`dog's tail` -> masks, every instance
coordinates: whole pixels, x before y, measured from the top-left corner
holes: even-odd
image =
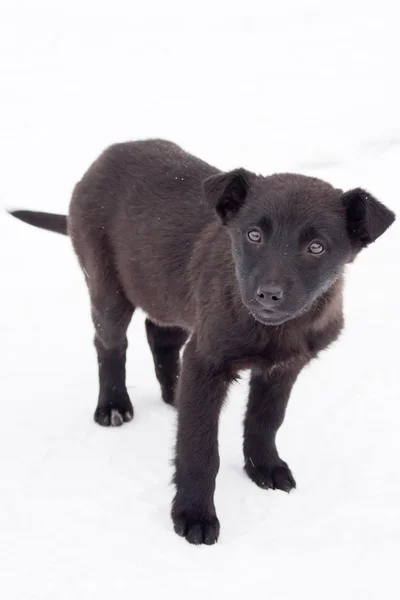
[[[68,235],[67,226],[67,218],[65,215],[25,210],[13,210],[8,213],[24,222],[39,228],[45,229],[54,232],[65,235]]]

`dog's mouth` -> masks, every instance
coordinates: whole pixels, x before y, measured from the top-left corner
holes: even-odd
[[[273,308],[262,307],[261,305],[253,300],[250,300],[246,298],[242,298],[243,303],[253,318],[257,321],[265,325],[274,326],[278,326],[302,316],[305,313],[310,309],[310,302],[305,302],[301,305],[288,310]]]
[[[255,320],[265,325],[278,326],[302,316],[309,310],[309,306],[307,303],[299,309],[291,312],[285,311],[279,311],[260,307],[260,308],[250,304],[246,304],[249,311]]]
[[[276,326],[280,325],[296,317],[298,313],[294,314],[273,311],[272,310],[264,309],[255,310],[254,308],[249,308],[250,312],[255,319],[261,323],[265,325]]]

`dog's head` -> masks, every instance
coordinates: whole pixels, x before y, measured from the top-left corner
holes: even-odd
[[[395,219],[394,213],[363,189],[355,189],[344,193],[321,180],[296,174],[273,175],[268,177],[257,176],[243,169],[239,169],[231,172],[214,175],[204,182],[204,193],[207,200],[214,209],[230,234],[237,278],[243,302],[256,319],[267,324],[278,325],[307,311],[318,297],[328,290],[341,275],[346,263],[351,262],[359,251],[382,235]]]

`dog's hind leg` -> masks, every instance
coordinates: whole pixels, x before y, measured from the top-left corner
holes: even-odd
[[[126,388],[125,375],[125,368],[127,344],[127,332],[135,307],[126,296],[119,278],[119,274],[114,262],[114,254],[102,227],[94,227],[91,221],[96,214],[87,211],[88,197],[77,195],[71,204],[70,236],[84,274],[90,297],[92,317],[95,329],[95,347],[97,352],[99,375],[99,391],[98,404],[94,414],[94,421],[103,426],[118,426],[133,419],[133,408]]]
[[[147,337],[153,356],[156,375],[161,387],[162,397],[167,404],[174,404],[175,391],[179,375],[180,365],[180,351],[183,346],[189,337],[189,333],[185,330],[177,327],[161,327],[156,325],[148,319],[146,319],[146,329]]]
[[[95,345],[97,353],[99,373],[99,393],[98,404],[94,416],[95,421],[99,424],[105,426],[119,426],[133,418],[133,408],[126,388],[125,369],[127,342],[126,333],[134,311],[134,307],[126,298],[122,289],[116,287],[112,290],[106,289],[94,296],[91,292],[92,316],[95,327]]]
[[[129,325],[135,308],[125,295],[114,269],[109,265],[87,260],[84,270],[90,294],[92,319],[95,327],[95,345],[97,353],[99,373],[99,394],[98,403],[94,416],[95,421],[102,426],[119,426],[133,418],[133,408],[126,388],[125,373],[125,368],[127,344],[127,329]]]

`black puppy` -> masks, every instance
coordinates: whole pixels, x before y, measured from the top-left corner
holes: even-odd
[[[224,174],[167,141],[155,140],[113,145],[98,158],[74,189],[68,217],[20,210],[13,215],[33,225],[69,235],[86,278],[90,295],[99,368],[100,392],[94,420],[102,425],[119,425],[133,418],[133,408],[125,386],[126,332],[136,306],[147,312],[146,331],[164,401],[179,406],[174,479],[176,491],[171,514],[176,532],[194,544],[212,544],[218,540],[219,525],[214,506],[215,481],[219,466],[218,443],[218,419],[229,385],[241,369],[251,369],[250,392],[244,427],[244,458],[247,475],[260,487],[290,491],[296,484],[288,466],[279,456],[275,443],[276,432],[282,423],[291,389],[302,368],[337,337],[342,327],[342,272],[360,250],[378,238],[394,222],[394,214],[368,193],[359,188],[345,193],[318,179],[292,174],[258,176],[241,168]],[[188,336],[180,372],[179,353]]]

